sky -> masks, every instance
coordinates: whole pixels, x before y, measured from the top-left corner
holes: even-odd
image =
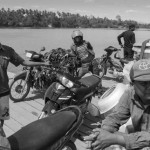
[[[34,9],[51,11],[55,12],[59,11],[60,12],[69,12],[74,14],[78,13],[81,15],[85,15],[98,17],[102,18],[106,17],[109,19],[116,19],[116,15],[120,15],[122,20],[134,20],[140,23],[150,23],[150,0],[0,0],[0,8],[5,8],[5,9],[9,8],[14,10],[22,8],[29,9]]]

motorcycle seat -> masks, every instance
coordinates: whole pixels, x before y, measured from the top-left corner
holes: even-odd
[[[64,111],[57,113],[43,119],[35,121],[24,127],[12,135],[8,137],[11,147],[12,150],[45,150],[49,148],[56,142],[64,136],[65,136],[67,132],[71,129],[74,123],[76,122],[77,118],[77,117],[74,112],[68,111]]]
[[[114,46],[110,46],[106,48],[105,47],[104,51],[109,52],[113,52],[117,51],[117,48],[113,47]]]
[[[94,87],[98,85],[101,79],[98,77],[94,75],[90,75],[92,76],[88,76],[80,79],[79,82],[80,82],[87,87],[93,87],[94,85]]]
[[[93,94],[94,90],[95,92],[97,88],[101,82],[101,78],[93,74],[93,75],[82,78],[79,80],[81,87],[73,88],[72,89],[72,90],[76,96],[74,97],[79,100],[78,102],[82,101],[83,100],[84,102],[84,98],[90,94],[92,92]]]
[[[38,59],[42,57],[42,55],[40,54],[34,54],[32,57],[32,59]]]
[[[120,62],[126,64],[127,64],[134,59],[122,59],[124,58],[120,59]]]

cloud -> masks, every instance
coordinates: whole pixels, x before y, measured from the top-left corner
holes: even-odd
[[[16,10],[23,8],[22,6],[14,6],[13,9]]]
[[[37,5],[32,5],[26,9],[31,9],[35,10],[36,9],[41,10],[41,7]],[[25,9],[25,7],[21,6],[14,6],[13,9],[15,10],[23,8]]]
[[[90,12],[83,10],[76,9],[78,10],[72,9],[68,10],[73,13],[75,13],[86,14]]]
[[[73,14],[80,14],[81,16],[85,16],[85,15],[89,16],[94,15],[93,12],[84,10],[76,9],[70,9],[67,11],[64,12],[69,12]]]
[[[31,7],[31,8],[36,9],[40,9],[40,6],[36,5],[32,6]]]
[[[45,10],[55,12],[60,11],[58,9],[54,8],[48,8]]]
[[[57,12],[57,11],[62,12],[68,12],[73,14],[77,14],[77,13],[81,15],[91,15],[92,13],[93,12],[84,10],[76,9],[62,9],[50,8],[45,9],[48,11]]]
[[[134,10],[130,9],[132,10],[126,10],[126,13],[136,13],[137,11],[138,10]]]

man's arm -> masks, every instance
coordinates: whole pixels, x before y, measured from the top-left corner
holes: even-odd
[[[110,146],[111,145],[118,144],[125,147],[125,139],[122,133],[117,132],[122,124],[126,123],[130,116],[130,112],[129,107],[130,106],[128,102],[129,98],[129,94],[130,94],[127,90],[122,96],[118,104],[112,114],[110,114],[106,117],[102,123],[102,125],[100,129],[94,129],[93,132],[94,133],[92,137],[91,135],[86,137],[85,136],[85,141],[93,141],[90,143],[92,143],[88,148],[95,147],[98,149],[103,149]]]
[[[120,34],[117,38],[119,45],[121,45],[122,48],[123,46],[121,39],[123,36],[124,32]]]
[[[11,147],[9,142],[7,138],[2,136],[0,136],[0,150],[11,150],[11,148],[9,147]]]
[[[33,62],[25,60],[21,62],[21,65],[26,66],[48,66],[50,64],[47,62],[48,63],[44,62]]]
[[[150,147],[150,132],[146,131],[142,131],[140,132],[136,132],[128,134],[119,132],[116,132],[114,133],[116,137],[116,144],[120,145],[126,148],[127,149],[141,149],[145,147]]]
[[[18,54],[12,49],[11,52],[10,62],[16,66],[16,67],[20,65],[27,66],[44,66],[49,65],[47,61],[47,63],[43,62],[34,62],[26,60],[25,60]]]
[[[130,116],[130,104],[131,100],[130,102],[131,91],[127,90],[121,97],[118,104],[117,105],[113,112],[106,117],[103,121],[102,123],[102,127],[101,128],[108,131],[113,133],[119,130],[120,126],[124,124],[129,120]]]
[[[135,34],[133,32],[131,43],[132,41],[132,45],[136,42],[135,38]]]
[[[87,48],[90,53],[95,56],[95,53],[91,44],[89,43],[91,42],[87,42]]]
[[[144,131],[132,133],[130,134],[117,132],[113,133],[107,131],[102,129],[94,129],[93,133],[91,135],[84,137],[85,142],[86,141],[88,141],[92,144],[86,146],[87,148],[88,149],[93,148],[94,150],[107,148],[108,147],[112,145],[119,145],[124,147],[128,150],[129,149],[141,149],[146,147],[150,147],[150,132]]]
[[[128,94],[124,94],[119,103],[118,106],[114,112],[107,117],[106,118],[103,122],[102,125],[102,129],[112,133],[113,135],[114,136],[110,136],[111,140],[116,144],[118,144],[122,146],[126,147],[126,149],[140,149],[146,147],[150,147],[150,132],[146,131],[137,132],[128,134],[124,133],[117,132],[120,126],[121,125],[127,122],[127,121],[130,116],[130,111],[129,106],[130,108],[130,102],[131,102],[129,97],[128,96],[128,101],[126,101],[127,95]],[[117,138],[113,140],[114,137],[116,137]]]

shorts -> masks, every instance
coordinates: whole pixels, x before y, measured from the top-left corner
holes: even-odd
[[[0,120],[6,120],[10,119],[9,110],[9,95],[4,96],[0,97]]]

